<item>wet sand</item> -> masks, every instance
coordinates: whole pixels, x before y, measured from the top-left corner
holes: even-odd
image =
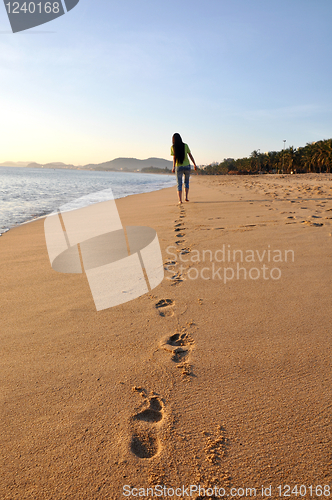
[[[1,446],[2,454],[0,496],[4,499],[129,499],[123,492],[146,494],[146,489],[161,485],[174,489],[196,485],[224,488],[227,495],[232,488],[257,488],[256,496],[262,496],[261,487],[272,487],[272,498],[279,498],[278,485],[307,485],[306,498],[315,498],[315,486],[331,484],[331,297],[332,174],[191,177],[190,202],[177,206],[175,188],[116,200],[123,225],[147,225],[157,230],[165,267],[165,280],[149,293],[133,301],[97,313],[85,275],[61,274],[53,271],[48,260],[42,220],[13,229],[0,237],[1,273]],[[192,498],[204,498],[193,490]],[[189,498],[184,490],[177,498]]]

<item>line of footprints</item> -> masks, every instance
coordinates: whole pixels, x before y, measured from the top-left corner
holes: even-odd
[[[142,409],[131,417],[132,436],[130,446],[131,452],[140,459],[151,459],[160,453],[162,446],[160,435],[167,416],[162,398],[156,393],[148,394],[144,388],[135,386],[133,390],[143,398]],[[186,326],[178,327],[174,333],[161,340],[159,347],[169,355],[172,363],[181,370],[182,380],[189,380],[193,376],[190,356],[195,343],[190,331],[195,326],[194,322],[188,322]],[[199,467],[202,480],[209,480],[206,474],[215,481],[215,472],[214,467],[219,464],[226,451],[227,438],[223,427],[218,426],[216,433],[205,432],[206,445],[204,449],[205,457],[205,472]],[[174,230],[176,237],[175,244],[179,247],[178,252],[182,254],[189,253],[191,248],[182,246],[185,242],[185,229],[184,225],[185,211],[182,206],[180,210],[179,219],[175,220]],[[169,318],[174,316],[175,300],[168,298],[162,298],[155,303],[155,307],[161,318]],[[180,272],[174,272],[171,278],[171,286],[180,284],[184,279]],[[168,260],[165,264],[167,270],[173,271],[178,262]],[[229,472],[225,471],[222,478],[227,484]],[[199,496],[194,500],[203,500],[203,497]],[[215,500],[216,496],[212,496],[210,500]],[[202,305],[202,298],[197,301]]]
[[[151,458],[159,453],[161,446],[158,436],[158,427],[161,425],[164,418],[164,407],[161,399],[155,394],[147,395],[145,389],[136,386],[132,389],[143,397],[145,409],[141,411],[132,417],[132,425],[134,429],[131,442],[131,450],[138,458]],[[189,362],[190,353],[195,342],[186,327],[182,327],[180,331],[176,331],[173,335],[167,337],[160,342],[160,348],[171,354],[171,359],[181,371],[183,377],[187,377],[193,375],[191,366]],[[174,315],[174,310],[175,302],[171,299],[161,299],[154,305],[161,317],[170,317]],[[174,229],[177,238],[175,242],[178,246],[184,243],[184,224],[182,220],[185,216],[185,212],[182,208],[180,215],[180,220],[176,220]],[[175,273],[172,279],[172,285],[182,282],[183,278],[179,273]],[[173,267],[176,263],[172,261],[165,264]],[[179,251],[189,252],[188,248],[182,248]],[[192,326],[193,322],[187,326]]]
[[[178,363],[178,367],[182,370],[182,375],[192,375],[190,363],[188,363],[190,354],[194,344],[194,341],[191,335],[186,328],[193,326],[193,321],[185,327],[183,327],[172,335],[165,338],[160,342],[160,347],[171,354],[171,360],[176,363]],[[175,303],[172,299],[160,299],[155,305],[161,317],[166,317],[173,316]]]
[[[184,227],[185,209],[180,205],[180,213],[178,218],[174,221],[175,243],[178,247],[178,252],[182,254],[190,253],[190,248],[183,246],[185,243],[185,239],[186,234],[184,232],[186,228]],[[171,285],[175,286],[181,283],[184,279],[184,278],[180,271],[176,271],[175,268],[178,262],[169,260],[165,262],[165,270],[173,273],[171,277],[166,277],[172,281]]]
[[[131,445],[131,450],[138,458],[151,458],[159,453],[161,448],[160,441],[158,437],[158,429],[164,418],[164,407],[161,399],[155,394],[148,396],[145,390],[136,386],[132,389],[144,398],[144,403],[145,409],[136,414],[132,418],[132,423],[135,430],[132,436]],[[191,366],[189,362],[190,353],[194,345],[194,341],[192,337],[185,327],[160,342],[160,347],[171,354],[171,359],[181,371],[182,377],[188,377],[193,375]],[[160,299],[155,306],[162,317],[173,315],[174,301],[170,299]],[[189,326],[193,326],[192,322]]]

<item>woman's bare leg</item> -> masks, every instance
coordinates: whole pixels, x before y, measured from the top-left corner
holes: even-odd
[[[182,190],[180,191],[178,191],[179,204],[180,203],[182,203]]]
[[[185,201],[189,202],[187,201],[189,201],[188,195],[189,197],[189,188],[185,188]]]

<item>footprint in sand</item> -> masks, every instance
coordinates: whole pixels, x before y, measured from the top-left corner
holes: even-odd
[[[166,351],[171,353],[171,360],[176,363],[181,363],[178,367],[183,369],[182,373],[185,375],[191,375],[191,368],[187,361],[194,344],[194,340],[188,332],[184,331],[180,332],[177,332],[171,336],[163,340],[160,345]]]
[[[310,221],[303,221],[302,224],[305,224],[311,226],[318,227],[322,227],[323,225],[323,223],[317,223]]]
[[[171,285],[177,285],[181,283],[184,279],[181,273],[179,271],[175,273],[169,278],[172,281]]]
[[[182,227],[179,227],[174,229],[175,232],[179,232],[187,228]]]
[[[174,236],[176,236],[176,238],[181,238],[185,236],[185,234],[183,233],[178,233]]]
[[[130,448],[133,454],[142,459],[149,459],[157,455],[161,449],[161,444],[157,434],[157,430],[156,426],[163,420],[163,405],[160,399],[156,396],[153,396],[147,399],[148,407],[142,411],[134,415],[132,419],[135,429],[133,433],[130,445]]]
[[[158,397],[154,396],[152,398],[151,396],[149,403],[150,403],[148,408],[137,414],[133,416],[133,420],[137,420],[141,421],[150,422],[155,423],[153,422],[158,422],[163,418],[162,409],[162,405]]]
[[[178,263],[177,262],[176,260],[168,260],[164,262],[164,265],[167,266],[174,266]]]
[[[174,312],[172,308],[174,307],[174,301],[171,299],[160,299],[155,305],[155,306],[158,311],[159,315],[163,317],[172,316],[174,315]]]
[[[166,272],[173,273],[175,272],[175,268],[179,262],[170,260],[164,263],[164,269]]]
[[[183,226],[184,223],[180,223],[182,222],[175,224],[175,226],[173,227],[177,228],[181,226]]]

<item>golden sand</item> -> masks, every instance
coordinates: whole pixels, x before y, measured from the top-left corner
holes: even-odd
[[[165,280],[152,292],[123,305],[96,312],[85,275],[57,274],[49,265],[42,220],[13,229],[0,238],[1,270],[1,450],[2,454],[0,493],[2,499],[66,500],[121,499],[126,491],[143,495],[157,484],[176,489],[196,485],[224,488],[227,494],[233,488],[257,488],[256,496],[271,485],[272,498],[279,498],[278,485],[306,485],[306,498],[315,498],[315,486],[331,484],[331,271],[332,175],[292,175],[288,176],[230,176],[191,178],[190,202],[178,207],[175,188],[121,199],[116,202],[123,225],[147,225],[157,230],[165,265]],[[185,491],[177,490],[177,498],[188,498]]]

